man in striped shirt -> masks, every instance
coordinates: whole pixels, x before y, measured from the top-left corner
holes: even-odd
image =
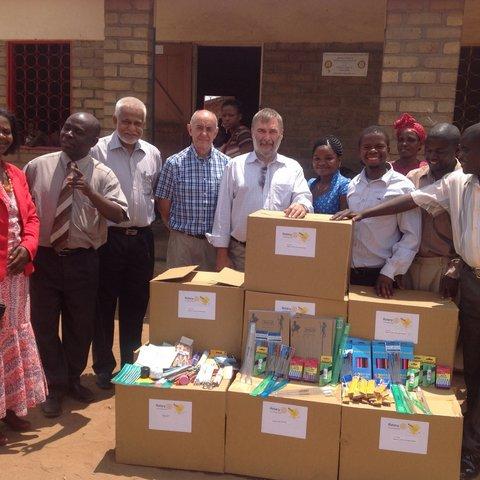
[[[156,192],[157,205],[163,221],[170,231],[167,253],[167,268],[189,265],[199,265],[201,270],[214,270],[216,261],[215,248],[206,240],[206,233],[211,233],[213,224],[220,182],[229,158],[213,147],[213,142],[218,131],[218,123],[215,114],[206,110],[199,110],[194,113],[187,128],[192,140],[192,144],[180,152],[168,158],[161,171]]]

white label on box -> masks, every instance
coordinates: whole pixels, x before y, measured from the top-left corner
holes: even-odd
[[[425,422],[412,421],[405,419],[388,418],[382,417],[380,424],[379,449],[418,454],[427,454],[428,447],[429,423]]]
[[[180,290],[178,294],[178,317],[183,318],[187,318],[209,320],[215,320],[216,302],[216,293],[212,292],[208,292],[186,291]]]
[[[275,254],[291,256],[308,257],[315,258],[316,236],[316,229],[312,228],[288,227],[278,226],[276,227],[275,250]]]
[[[264,401],[262,415],[261,432],[276,435],[292,437],[302,439],[306,438],[308,407],[303,407],[295,405],[291,405]]]
[[[160,399],[149,399],[149,429],[191,433],[192,431],[192,402],[182,401],[176,401]]]
[[[375,326],[375,340],[399,341],[412,342],[416,345],[418,341],[419,319],[419,314],[380,311],[376,311]]]
[[[275,311],[279,312],[288,313],[295,313],[311,315],[315,315],[315,303],[301,302],[288,301],[276,300],[275,303]]]

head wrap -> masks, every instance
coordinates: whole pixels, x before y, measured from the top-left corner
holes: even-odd
[[[397,138],[401,131],[406,129],[410,129],[414,131],[418,135],[419,139],[423,144],[426,137],[426,133],[424,127],[419,123],[418,123],[414,117],[407,113],[403,113],[394,123],[394,129],[396,130]]]

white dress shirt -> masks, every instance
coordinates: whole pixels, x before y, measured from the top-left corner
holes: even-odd
[[[119,224],[108,223],[112,225],[123,227],[144,227],[150,225],[155,219],[154,195],[156,184],[162,163],[160,152],[156,147],[142,140],[137,141],[134,151],[131,155],[121,143],[116,130],[113,134],[99,139],[98,143],[91,150],[91,156],[108,166],[117,176],[128,203],[128,212],[130,220]]]
[[[307,184],[302,168],[298,162],[290,158],[277,154],[275,159],[266,166],[266,171],[262,173],[263,164],[257,157],[255,151],[233,158],[226,167],[221,181],[212,234],[207,236],[211,244],[216,247],[228,247],[231,235],[240,242],[245,242],[247,237],[247,218],[249,214],[261,209],[280,211],[284,210],[293,203],[298,203],[304,206],[309,212],[313,212],[312,196]],[[261,186],[263,174],[264,174],[264,187]]]
[[[456,170],[434,183],[412,193],[412,197],[415,203],[434,216],[446,211],[450,213],[454,246],[456,251],[468,265],[474,268],[480,268],[480,184],[477,176],[463,173],[463,170]]]
[[[364,219],[354,224],[354,233],[352,251],[352,268],[371,267],[381,268],[381,274],[385,275],[392,279],[397,275],[406,273],[412,262],[419,248],[421,235],[421,216],[418,208],[401,214]],[[380,179],[370,180],[365,176],[365,169],[350,182],[347,195],[349,209],[358,212],[380,204],[388,200],[403,194],[413,192],[414,184],[404,176],[390,168]]]

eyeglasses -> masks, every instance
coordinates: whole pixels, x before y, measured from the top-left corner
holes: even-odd
[[[265,185],[267,168],[266,166],[265,166],[261,168],[261,174],[259,180],[259,184],[262,189],[263,189]]]

